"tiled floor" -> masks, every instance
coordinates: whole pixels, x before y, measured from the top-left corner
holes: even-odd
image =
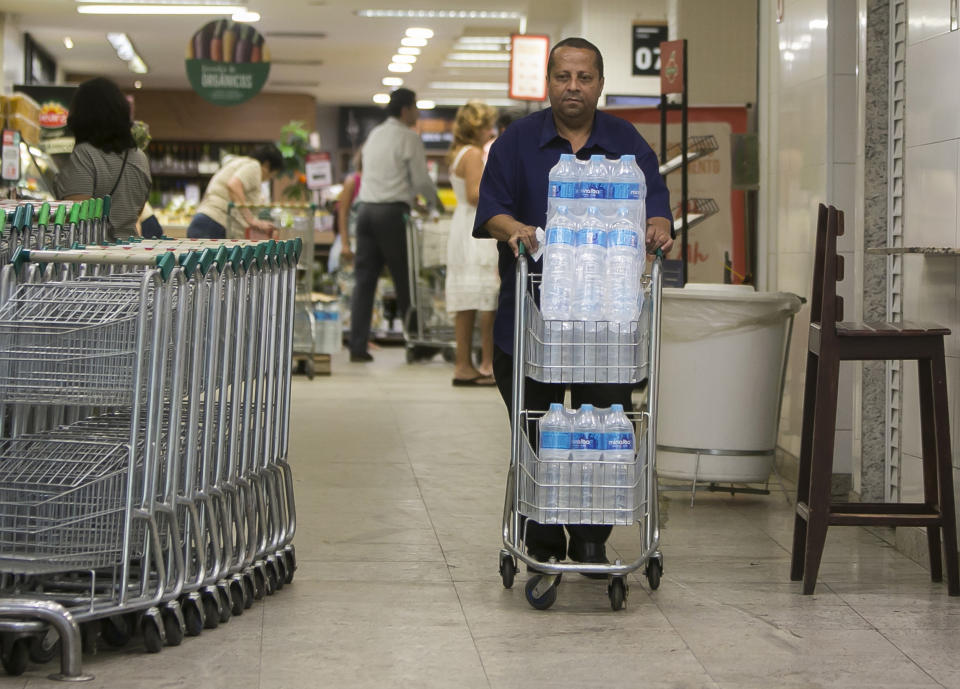
[[[296,472],[299,568],[294,583],[224,626],[154,656],[134,644],[122,651],[106,649],[85,664],[98,678],[86,687],[200,687],[204,689],[421,688],[581,688],[603,686],[742,689],[850,687],[960,687],[960,600],[947,598],[945,587],[930,583],[926,571],[888,546],[889,534],[837,528],[830,532],[817,596],[805,597],[788,577],[793,514],[782,496],[701,494],[691,510],[688,494],[665,493],[662,540],[666,571],[660,590],[650,594],[643,577],[633,577],[626,611],[611,612],[603,583],[565,576],[556,605],[548,612],[536,612],[524,601],[522,572],[513,590],[504,590],[496,570],[509,435],[506,413],[495,390],[452,388],[450,367],[440,360],[408,367],[400,349],[384,349],[370,365],[349,364],[342,355],[335,360],[333,377],[295,381],[291,456]],[[0,687],[54,687],[44,677],[52,668],[33,668],[21,679],[0,679]],[[616,530],[611,544],[625,556],[637,552],[637,532]]]

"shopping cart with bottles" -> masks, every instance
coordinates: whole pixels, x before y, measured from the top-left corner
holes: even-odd
[[[287,459],[290,400],[290,352],[296,264],[303,246],[300,241],[274,242],[186,240],[63,250],[19,250],[0,275],[0,514],[0,659],[10,675],[22,673],[27,663],[51,660],[60,641],[62,679],[81,679],[80,649],[93,650],[99,640],[122,645],[138,629],[149,652],[224,622],[292,579],[296,564],[292,540],[296,525],[292,475]]]
[[[294,313],[293,358],[295,369],[311,379],[315,376],[319,330],[312,298],[314,287],[314,240],[315,221],[318,208],[315,204],[301,203],[269,204],[243,204],[229,203],[228,208],[227,237],[241,237],[252,240],[274,239],[285,240],[298,239],[302,242],[304,258],[298,267],[297,280],[297,296]],[[254,228],[249,227],[242,212],[245,208],[255,215],[269,220],[277,227],[276,236],[272,237]]]
[[[656,426],[662,272],[662,256],[659,252],[641,281],[643,300],[638,320],[629,323],[544,320],[537,305],[542,275],[528,273],[528,264],[521,244],[521,258],[517,261],[511,426],[511,458],[507,481],[502,527],[503,545],[498,560],[503,587],[512,588],[519,560],[536,572],[525,584],[526,599],[536,609],[547,609],[555,602],[562,574],[570,572],[607,576],[609,601],[614,611],[623,608],[628,591],[627,575],[643,568],[651,590],[659,587],[664,562],[659,547],[659,524],[656,471]],[[547,462],[539,456],[537,428],[547,410],[526,408],[524,379],[528,378],[545,383],[639,384],[646,380],[646,404],[638,411],[625,413],[635,428],[637,456],[630,462],[592,461],[585,468],[582,461]],[[640,533],[639,555],[632,561],[617,560],[613,563],[539,562],[525,548],[527,526],[531,520],[541,524],[637,525]]]

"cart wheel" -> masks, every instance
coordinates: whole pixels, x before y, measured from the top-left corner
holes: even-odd
[[[254,567],[253,572],[254,598],[256,600],[261,600],[267,593],[267,584],[265,578],[264,573],[260,568]]]
[[[279,590],[280,585],[279,582],[279,577],[276,568],[268,563],[266,566],[267,582],[267,594],[272,595]]]
[[[534,590],[543,578],[543,575],[535,575],[528,580],[526,584],[525,591],[526,597],[529,604],[536,609],[541,610],[545,610],[551,607],[555,602],[557,598],[557,583],[552,584],[538,599],[535,595]]]
[[[517,570],[513,557],[507,553],[501,552],[500,557],[499,569],[504,588],[508,589],[512,588]]]
[[[26,638],[20,638],[13,641],[9,648],[0,657],[4,669],[9,676],[19,676],[23,674],[26,669],[29,658],[29,652],[28,648],[29,640]]]
[[[132,634],[126,619],[120,616],[114,616],[103,619],[101,623],[101,638],[109,645],[116,648],[121,648],[128,644]]]
[[[621,577],[613,577],[608,586],[608,594],[610,601],[611,607],[614,611],[618,611],[625,607],[626,596],[627,594],[625,580]]]
[[[646,574],[649,586],[651,590],[656,590],[659,588],[663,569],[662,564],[659,559],[651,559],[646,568]]]
[[[296,568],[295,556],[292,551],[285,550],[283,554],[285,565],[285,569],[286,573],[285,578],[285,583],[289,585],[293,581]]]
[[[31,662],[42,665],[52,661],[60,653],[60,641],[59,636],[55,630],[51,629],[42,636],[37,636],[29,638],[28,651]]]
[[[315,366],[312,358],[304,360],[304,371],[308,379],[309,380],[313,380],[315,376]]]
[[[416,360],[415,354],[413,346],[409,345],[406,348],[405,354],[406,364],[413,364]]]
[[[243,575],[243,599],[244,609],[250,609],[256,599],[256,589],[255,582],[252,575],[248,573]]]
[[[275,589],[278,590],[282,589],[286,583],[287,576],[285,560],[281,556],[277,556],[274,562],[273,568],[277,575],[277,583]]]
[[[211,594],[201,594],[202,598],[202,602],[204,609],[204,629],[214,629],[218,627],[220,622],[220,606],[219,602],[215,596]]]
[[[451,347],[447,347],[442,350],[442,356],[445,362],[450,363],[455,362],[456,358],[456,349]]]
[[[231,597],[230,599],[225,593],[220,600],[219,611],[220,609],[219,620],[220,624],[225,624],[229,622],[232,617],[232,609],[233,605]]]
[[[245,588],[240,581],[234,580],[230,584],[231,597],[232,607],[231,611],[234,616],[241,616],[246,608],[246,595]]]
[[[199,605],[196,600],[189,598],[183,601],[182,607],[185,625],[186,634],[189,636],[200,636],[204,627],[204,622]]]
[[[161,611],[166,639],[167,646],[179,646],[182,642],[185,635],[185,628],[182,626],[175,613],[167,608],[163,608]]]
[[[145,648],[147,652],[152,654],[159,653],[163,646],[163,641],[157,621],[153,616],[145,616],[142,623],[142,634]]]
[[[85,623],[80,625],[82,652],[89,655],[96,655],[98,648],[98,642],[100,630],[100,625],[97,621]]]

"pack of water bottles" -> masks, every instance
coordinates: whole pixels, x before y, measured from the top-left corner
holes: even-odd
[[[607,409],[598,409],[586,403],[578,410],[568,410],[556,402],[539,421],[539,455],[530,450],[525,457],[526,480],[520,497],[526,515],[538,522],[548,524],[556,523],[605,524],[629,525],[635,521],[644,454],[642,446],[638,452],[637,438],[633,424],[621,405],[616,404]]]
[[[640,312],[642,295],[640,280],[646,222],[646,185],[644,176],[633,155],[624,155],[617,160],[609,160],[601,155],[593,155],[589,161],[580,161],[571,154],[564,154],[549,173],[548,206],[541,290],[541,312],[545,320],[594,322],[601,321],[624,324],[636,321]]]

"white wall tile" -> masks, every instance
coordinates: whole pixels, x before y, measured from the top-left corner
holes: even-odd
[[[857,67],[857,46],[858,28],[857,24],[858,16],[857,0],[833,0],[829,5],[829,24],[830,46],[833,53],[833,73],[855,75]]]
[[[920,146],[912,146],[907,149],[905,155],[904,245],[956,247],[958,222],[957,211],[958,173],[958,144],[955,140]]]
[[[952,332],[945,339],[945,351],[948,356],[960,356],[960,304],[957,300],[957,282],[960,265],[957,258],[914,255],[904,256],[903,269],[903,311],[904,319],[927,323],[934,323],[950,328]]]
[[[833,149],[831,158],[833,163],[848,163],[852,164],[856,162],[858,134],[857,130],[857,77],[853,75],[837,75],[832,77],[832,143]]]
[[[813,251],[808,252],[780,252],[777,257],[778,261],[778,279],[777,290],[789,292],[808,298],[811,293],[813,265]]]
[[[954,31],[908,47],[906,54],[907,109],[906,116],[906,145],[914,146],[960,137],[960,72],[957,68],[960,63],[960,31]]]
[[[838,252],[854,252],[856,248],[855,210],[858,196],[856,185],[856,164],[836,163],[832,165],[832,177],[830,187],[829,203],[835,206],[844,213],[844,234],[838,238]],[[853,279],[852,273],[850,279]]]
[[[950,0],[910,0],[906,3],[907,9],[907,20],[908,24],[907,35],[908,44],[913,44],[950,31]]]
[[[780,77],[782,87],[790,87],[813,79],[825,77],[827,73],[827,56],[828,44],[827,25],[828,19],[827,0],[795,0],[787,5],[782,23],[778,25],[780,53]]]

